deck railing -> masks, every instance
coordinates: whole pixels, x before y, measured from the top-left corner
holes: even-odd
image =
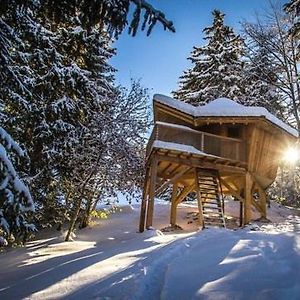
[[[198,150],[216,156],[244,162],[246,161],[245,142],[239,139],[225,137],[191,129],[187,127],[183,126],[160,122],[157,122],[154,127],[148,142],[147,147],[147,156],[150,154],[154,141],[157,140],[165,142],[168,142],[185,145],[192,146]]]

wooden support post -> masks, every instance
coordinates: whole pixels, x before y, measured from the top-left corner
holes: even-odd
[[[267,216],[267,198],[265,190],[259,185],[257,183],[259,193],[260,205],[261,210],[260,211],[262,217],[266,218]]]
[[[148,204],[147,211],[146,228],[148,229],[152,226],[153,220],[154,201],[155,193],[156,182],[157,174],[157,169],[158,161],[156,157],[154,157],[153,160],[151,167],[150,179],[149,188]]]
[[[252,178],[249,172],[247,172],[245,176],[245,192],[244,211],[244,224],[248,224],[250,222],[252,214],[251,208],[252,204],[252,189],[253,183]]]
[[[195,184],[193,184],[184,188],[179,195],[177,195],[177,191],[178,187],[175,183],[173,186],[172,200],[171,211],[170,224],[172,225],[176,225],[177,206],[184,200],[189,193],[195,189]]]
[[[202,203],[201,194],[199,186],[197,171],[195,168],[195,183],[197,199],[199,214],[199,225],[202,230],[204,227],[204,221],[203,212]]]
[[[140,217],[139,232],[143,232],[145,228],[145,220],[147,204],[147,200],[149,187],[149,166],[146,170],[144,182],[144,186],[142,199]]]
[[[239,224],[240,222],[239,226],[242,227],[244,226],[244,221],[243,217],[244,211],[244,204],[243,202],[239,202],[240,204],[240,218],[239,222],[240,220]]]
[[[178,204],[176,202],[178,186],[175,182],[175,184],[173,184],[173,187],[171,201],[171,206],[170,223],[173,227],[174,226],[176,225],[177,207]]]

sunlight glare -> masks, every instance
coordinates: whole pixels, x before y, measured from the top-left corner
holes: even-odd
[[[294,164],[298,161],[300,157],[299,150],[296,148],[288,148],[284,154],[283,156],[283,160],[288,163],[290,164]]]

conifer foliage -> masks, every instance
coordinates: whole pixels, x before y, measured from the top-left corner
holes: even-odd
[[[139,186],[139,176],[143,171],[143,160],[145,133],[149,126],[148,103],[147,91],[137,83],[133,83],[131,90],[127,91],[115,85],[114,70],[107,61],[116,53],[112,46],[111,34],[118,35],[124,29],[130,3],[134,4],[138,10],[134,14],[130,28],[131,34],[135,35],[138,28],[140,17],[144,11],[144,23],[142,29],[149,25],[148,34],[158,20],[172,31],[172,24],[166,20],[163,14],[144,1],[58,1],[29,1],[14,0],[1,2],[0,15],[0,78],[2,83],[0,87],[0,123],[27,151],[30,161],[28,169],[24,169],[22,175],[30,185],[32,199],[26,186],[22,186],[11,166],[10,173],[4,169],[13,164],[16,155],[9,156],[9,151],[21,155],[21,150],[8,139],[3,138],[1,174],[1,199],[0,206],[1,230],[0,234],[6,238],[13,232],[15,238],[26,238],[29,229],[33,229],[29,222],[29,217],[33,210],[33,197],[35,202],[34,220],[38,227],[50,226],[71,220],[70,233],[79,219],[86,224],[88,216],[97,203],[105,196],[110,195],[117,189],[126,191],[133,190]],[[9,184],[11,193],[7,193]],[[7,174],[12,174],[9,180]]]
[[[24,242],[26,239],[29,232],[35,230],[35,226],[29,222],[30,216],[34,211],[34,203],[27,187],[20,178],[15,167],[18,163],[25,155],[24,151],[20,147],[4,129],[0,126],[0,246],[7,243],[7,239],[10,243],[14,240]]]
[[[186,71],[180,78],[179,89],[173,93],[174,97],[184,101],[195,105],[200,104],[205,104],[211,100],[221,97],[226,97],[238,100],[243,93],[241,73],[243,64],[240,58],[243,53],[243,41],[240,36],[236,35],[232,28],[224,24],[224,19],[225,15],[218,10],[214,10],[212,14],[213,18],[213,25],[203,30],[207,44],[202,47],[194,47],[190,57],[188,58],[193,64],[191,68]]]
[[[279,118],[284,119],[284,115],[283,98],[278,87],[276,86],[278,83],[278,79],[277,75],[278,69],[274,64],[272,58],[264,48],[260,47],[255,47],[253,45],[247,45],[247,52],[243,71],[244,91],[243,104],[250,106],[257,106],[264,107],[269,110],[272,114],[277,115]]]
[[[288,15],[289,14],[293,19],[293,23],[291,27],[290,25],[290,34],[294,36],[299,38],[300,36],[300,1],[298,0],[291,0],[284,5],[284,9]]]

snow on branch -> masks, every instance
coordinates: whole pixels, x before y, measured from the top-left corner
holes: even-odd
[[[146,26],[147,23],[150,24],[148,29],[147,31],[147,35],[149,35],[157,21],[158,21],[162,24],[163,24],[165,30],[168,29],[173,32],[175,32],[175,29],[173,25],[173,22],[166,19],[165,15],[161,11],[157,10],[151,5],[147,2],[143,0],[131,0],[136,6],[136,8],[134,13],[134,17],[129,28],[129,33],[135,36],[135,35],[137,31],[140,19],[141,10],[143,9],[145,10],[144,19],[141,29],[144,30]]]

